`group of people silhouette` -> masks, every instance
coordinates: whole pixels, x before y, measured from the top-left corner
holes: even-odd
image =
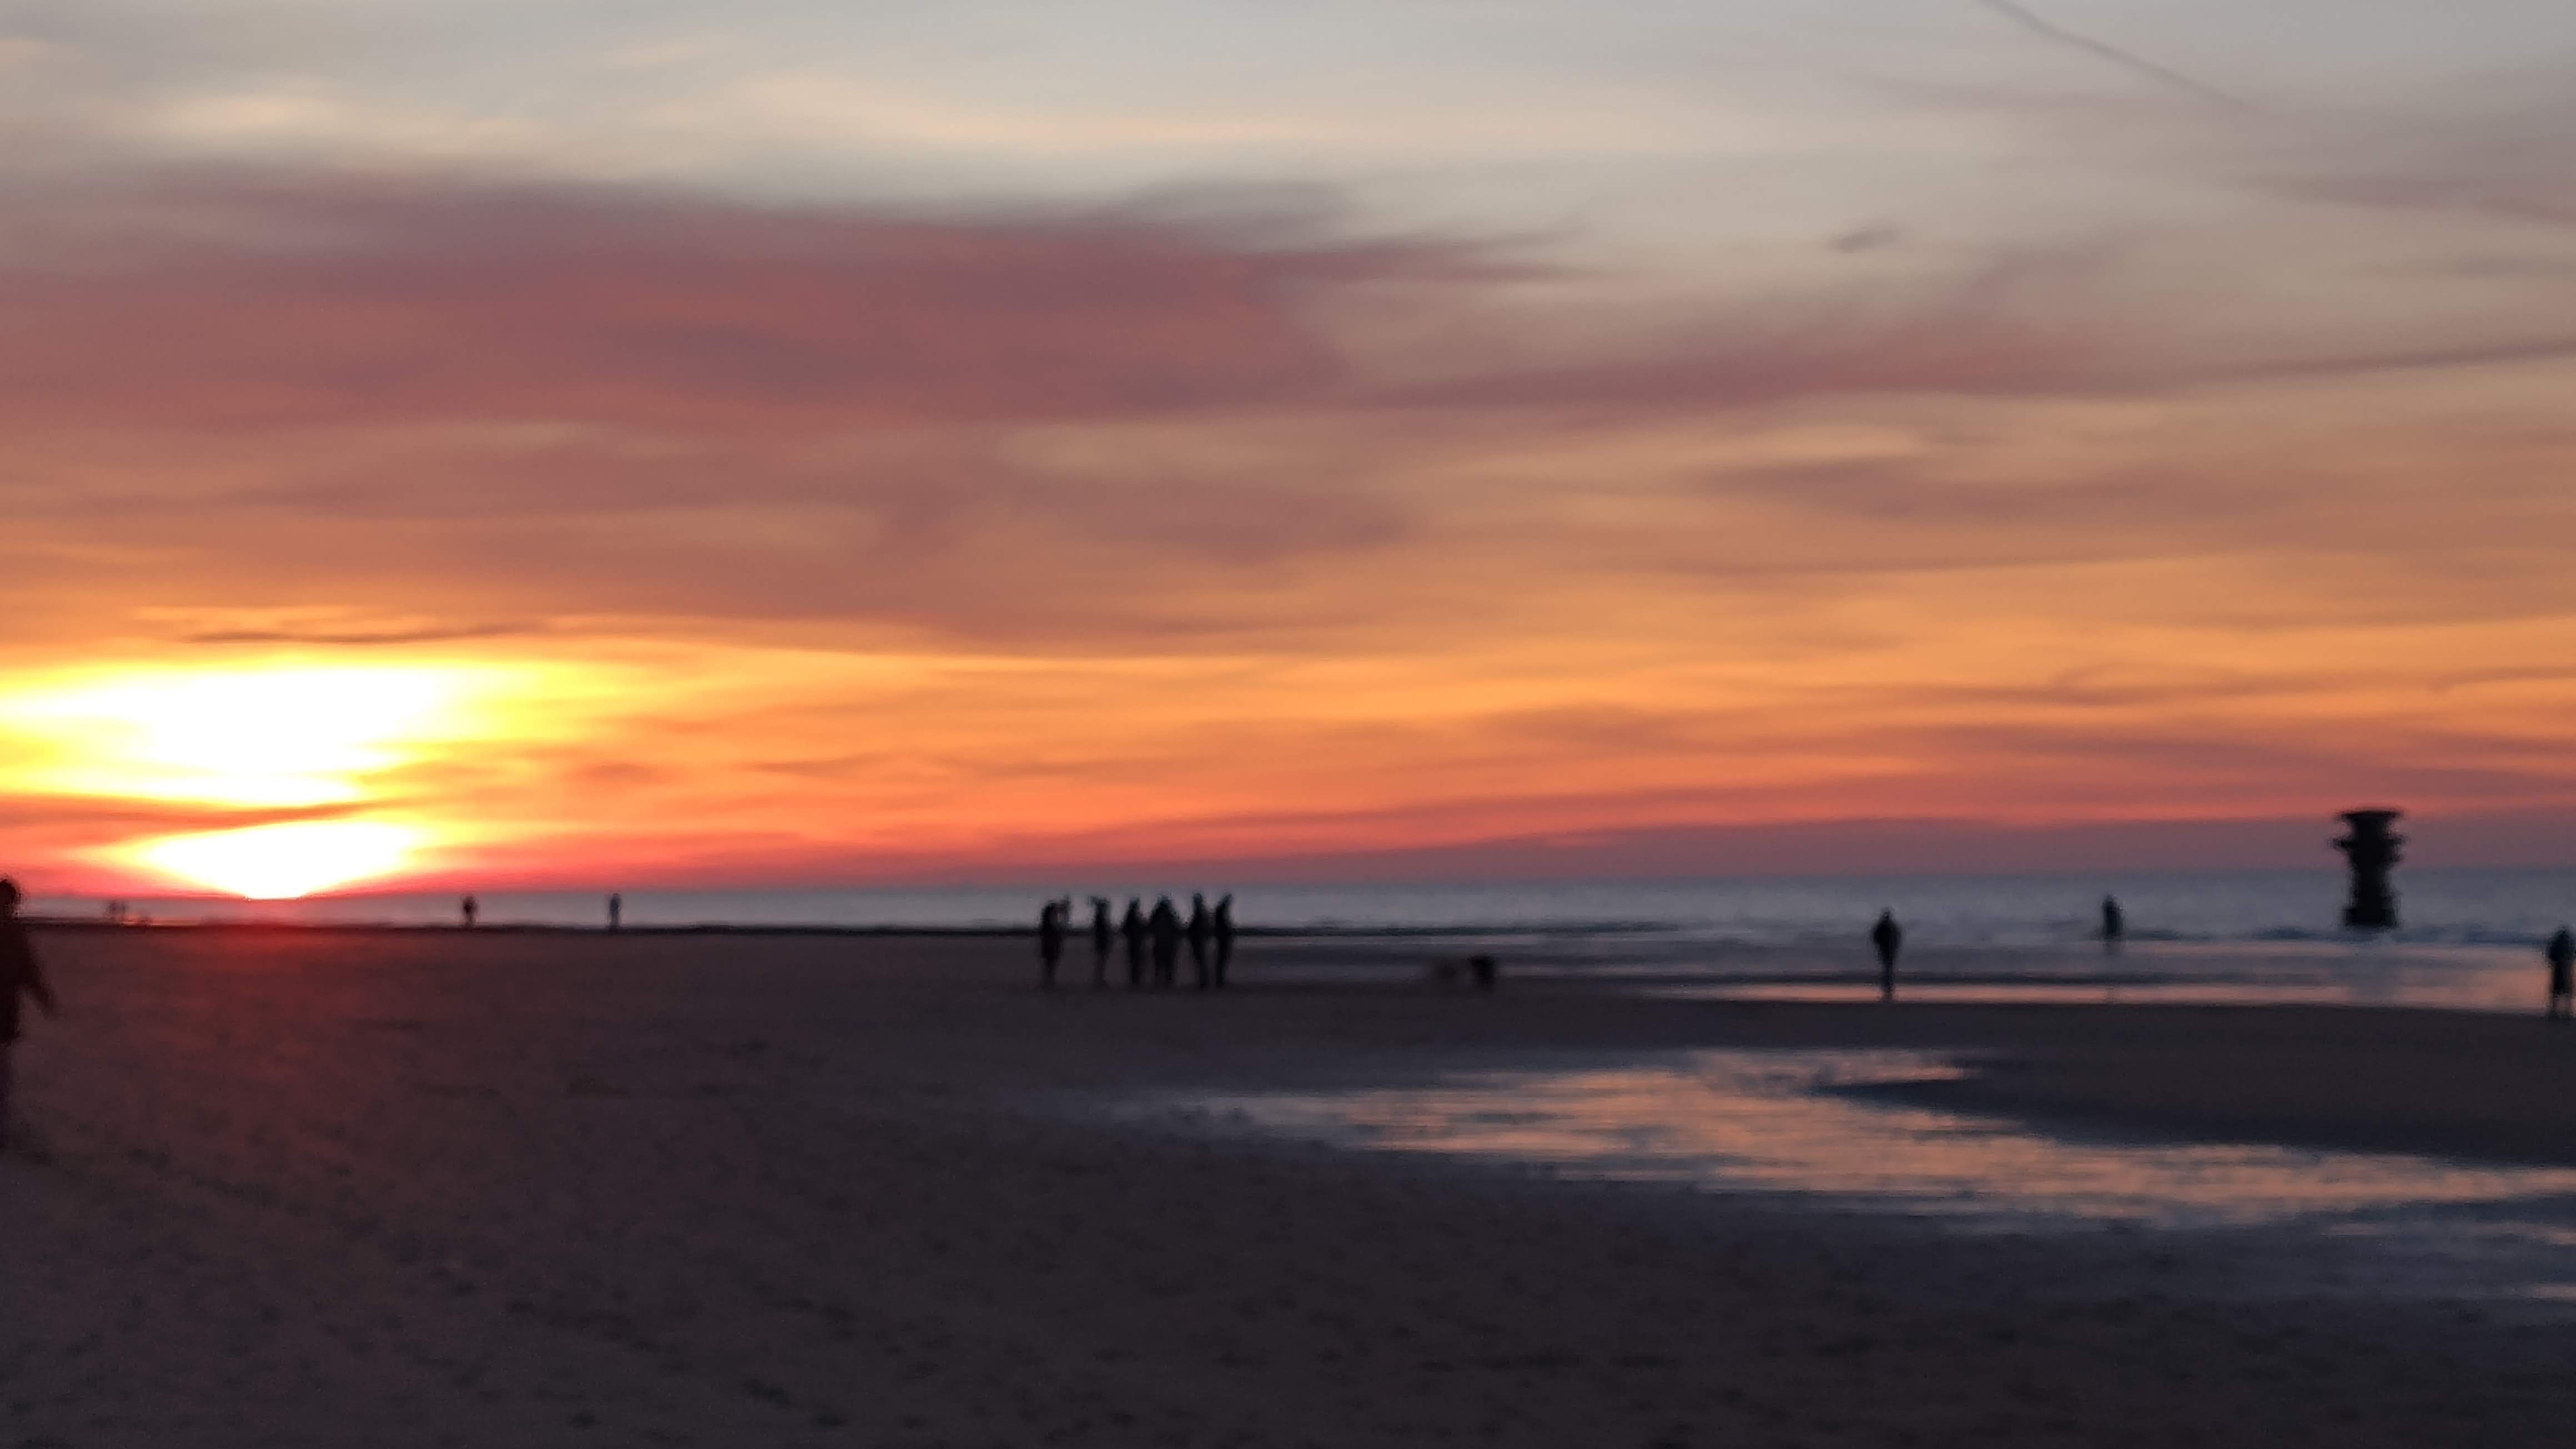
[[[1132,990],[1150,984],[1167,989],[1176,985],[1181,950],[1188,949],[1196,989],[1224,989],[1236,940],[1232,894],[1223,895],[1211,908],[1204,895],[1194,893],[1186,921],[1167,894],[1147,912],[1139,898],[1130,897],[1123,916],[1113,921],[1110,899],[1091,896],[1090,938],[1094,956],[1092,982],[1095,988],[1108,985],[1110,958],[1123,940],[1127,984]],[[1072,897],[1048,900],[1041,909],[1038,932],[1042,988],[1054,988],[1071,929]]]

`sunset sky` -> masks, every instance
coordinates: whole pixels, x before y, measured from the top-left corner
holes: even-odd
[[[39,890],[969,879],[1198,861],[1295,875],[2315,864],[2338,809],[2405,805],[2434,863],[2576,863],[2576,13],[2564,0],[1365,0],[885,0],[0,0],[0,861]]]

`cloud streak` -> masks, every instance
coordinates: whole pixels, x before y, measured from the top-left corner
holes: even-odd
[[[2206,102],[2247,112],[2256,109],[2252,102],[2191,75],[2137,53],[2056,24],[2014,0],[1972,0],[1982,8],[2047,41],[2096,57],[2118,68]]]
[[[780,211],[637,195],[325,176],[269,176],[124,194],[21,198],[57,213],[0,265],[0,301],[14,321],[0,352],[5,417],[210,428],[334,425],[441,417],[551,421],[653,417],[667,426],[744,431],[910,420],[1146,414],[1328,396],[1345,381],[1343,363],[1303,310],[1309,291],[1376,280],[1434,279],[1467,260],[1450,250],[1365,244],[1286,246],[1148,222],[1075,216],[932,220],[863,211]]]

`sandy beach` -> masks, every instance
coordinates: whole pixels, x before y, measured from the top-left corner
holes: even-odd
[[[1962,1055],[1978,1069],[1901,1095],[2071,1132],[2459,1154],[2499,1162],[2576,1166],[2576,1034],[2513,1016],[2349,1009],[1785,1004],[1674,1000],[1584,982],[1512,982],[1491,998],[1412,983],[1263,986],[1256,942],[1224,997],[1035,990],[1028,942],[1010,939],[127,930],[40,937],[68,1011],[20,1046],[21,1118],[43,1159],[0,1161],[0,1443],[19,1445],[1272,1445],[2553,1444],[2576,1424],[2576,1317],[2549,1302],[2239,1292],[2270,1240],[2146,1231],[1984,1235],[1673,1186],[1569,1180],[1515,1165],[1368,1153],[1094,1109],[1208,1091],[1325,1090],[1467,1070],[1703,1048],[1900,1048]]]

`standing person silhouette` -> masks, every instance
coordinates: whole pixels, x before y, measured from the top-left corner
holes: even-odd
[[[1868,935],[1879,959],[1881,972],[1882,1000],[1892,1000],[1895,993],[1896,965],[1904,934],[1890,910],[1884,910]]]
[[[2101,936],[2107,952],[2117,952],[2125,936],[2125,915],[2115,897],[2105,895],[2101,907]]]
[[[1202,894],[1194,893],[1192,910],[1186,928],[1186,937],[1194,968],[1194,987],[1203,991],[1210,987],[1209,948],[1213,929],[1208,907]]]
[[[471,929],[476,925],[479,909],[479,903],[474,895],[468,894],[461,899],[460,906],[461,923],[464,928]]]
[[[1214,985],[1222,990],[1227,984],[1228,970],[1235,943],[1236,929],[1233,917],[1232,896],[1230,892],[1220,899],[1213,911],[1212,920],[1214,958],[1213,963]]]
[[[1042,907],[1038,928],[1042,989],[1053,989],[1058,967],[1065,945],[1065,923],[1063,903],[1050,899]]]
[[[1112,949],[1114,932],[1110,912],[1110,901],[1106,898],[1095,896],[1089,898],[1092,906],[1091,936],[1095,957],[1093,984],[1096,989],[1107,984],[1107,965]]]
[[[2549,967],[2549,997],[2547,1015],[2552,1020],[2566,1020],[2576,1013],[2576,934],[2563,925],[2547,942],[2543,951]]]
[[[612,892],[607,898],[607,929],[613,933],[622,929],[622,894]]]
[[[1174,984],[1179,946],[1182,933],[1178,914],[1169,896],[1162,896],[1153,909],[1148,922],[1152,940],[1153,969],[1154,983],[1159,988],[1169,988]]]
[[[17,912],[21,896],[14,879],[0,878],[0,1153],[7,1149],[12,1079],[12,1050],[19,1033],[21,995],[33,999],[49,1018],[57,1014],[57,1006]]]
[[[1144,984],[1149,939],[1146,921],[1139,899],[1130,897],[1120,927],[1125,946],[1127,971],[1127,984],[1132,990]]]

